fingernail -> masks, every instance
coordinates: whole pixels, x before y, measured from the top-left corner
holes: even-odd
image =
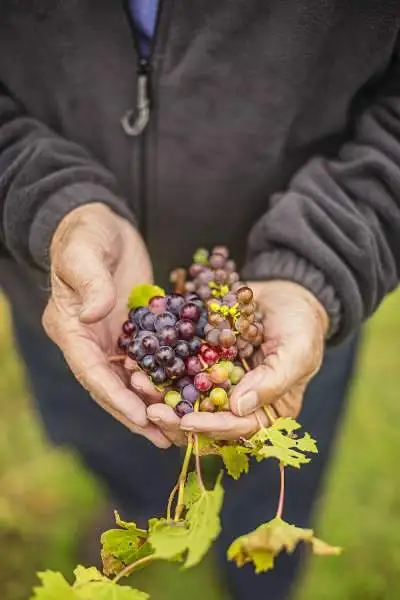
[[[246,393],[237,400],[238,406],[238,410],[239,416],[245,416],[253,412],[257,408],[258,404],[258,397],[256,391],[249,391]]]
[[[196,428],[190,425],[187,425],[183,424],[179,427],[183,430],[186,431],[192,431]]]

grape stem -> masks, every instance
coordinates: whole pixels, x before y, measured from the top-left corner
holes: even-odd
[[[240,357],[240,360],[245,371],[248,372],[251,370],[251,369],[246,359],[242,357]]]
[[[169,496],[169,498],[167,508],[167,520],[169,521],[172,519],[171,515],[172,509],[172,505],[176,494],[178,490],[178,482],[174,487]]]
[[[178,521],[180,519],[184,506],[183,498],[190,460],[193,452],[194,442],[193,438],[193,434],[189,434],[188,439],[188,444],[185,455],[181,471],[178,482],[178,495],[177,504],[175,512],[174,521]]]
[[[124,355],[113,355],[115,356],[110,356],[108,357],[108,361],[111,363],[115,363],[124,362],[126,358],[126,356]]]
[[[149,555],[138,560],[126,566],[121,572],[116,575],[112,581],[115,584],[119,582],[123,577],[127,577],[139,567],[146,565],[151,562],[157,559],[153,555]]]
[[[284,504],[285,490],[285,471],[283,463],[279,463],[280,475],[280,493],[277,511],[276,514],[276,518],[282,518]]]
[[[198,434],[194,434],[195,453],[196,473],[199,485],[204,493],[206,490],[202,476],[201,467],[201,462],[199,452],[199,441]],[[194,409],[196,413],[199,411],[200,399],[198,399],[195,403]]]
[[[171,273],[171,282],[174,283],[174,289],[175,293],[182,294],[184,294],[185,290],[186,274],[186,270],[182,268],[178,268]]]

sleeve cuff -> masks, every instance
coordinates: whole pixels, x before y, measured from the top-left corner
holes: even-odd
[[[341,323],[341,304],[333,287],[327,283],[324,274],[305,259],[288,250],[271,250],[259,254],[245,264],[243,271],[244,280],[264,281],[280,279],[295,282],[309,290],[319,301],[324,307],[329,317],[330,324],[327,339],[336,343],[338,337],[343,338],[339,331]]]
[[[31,226],[29,238],[29,250],[35,264],[41,269],[47,271],[50,265],[49,250],[53,235],[60,221],[69,213],[76,208],[94,202],[102,202],[119,215],[129,221],[135,226],[137,225],[134,215],[123,201],[104,187],[97,184],[84,182],[73,184],[58,191],[50,197],[39,209]]]

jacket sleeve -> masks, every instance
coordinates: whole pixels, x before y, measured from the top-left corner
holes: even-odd
[[[331,327],[329,337],[331,343],[338,343],[373,313],[385,296],[398,286],[400,269],[400,69],[399,56],[395,56],[378,94],[359,115],[352,124],[350,137],[333,158],[316,157],[311,160],[294,175],[287,190],[273,198],[269,210],[255,225],[249,236],[249,256],[243,273],[247,279],[283,279],[295,281],[312,291],[322,303],[330,316]]]
[[[49,261],[48,254],[52,236],[58,224],[64,216],[76,207],[95,201],[105,203],[119,214],[134,222],[134,217],[124,201],[118,196],[117,185],[113,175],[94,160],[84,148],[59,136],[41,123],[25,114],[23,109],[6,92],[0,85],[0,253],[10,255],[17,261],[47,270]]]

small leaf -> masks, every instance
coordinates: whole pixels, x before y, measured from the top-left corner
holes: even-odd
[[[148,555],[152,552],[150,545],[146,542],[148,534],[147,530],[139,529],[134,522],[127,522],[122,520],[117,512],[115,511],[116,522],[122,529],[111,529],[104,532],[101,536],[101,543],[102,545],[101,556],[103,564],[104,573],[110,575],[119,573],[124,567],[133,562]]]
[[[244,473],[247,473],[249,469],[249,460],[246,454],[241,451],[242,449],[238,446],[232,445],[220,446],[219,452],[223,460],[225,466],[227,470],[228,474],[236,480]]]
[[[76,597],[72,589],[61,573],[51,571],[47,571],[38,573],[38,576],[41,582],[41,586],[34,588],[31,600],[76,600]]]
[[[97,568],[93,567],[86,568],[80,565],[78,565],[74,571],[75,578],[75,582],[74,587],[85,585],[89,582],[107,580],[104,576]]]
[[[141,284],[136,286],[132,289],[128,299],[128,307],[132,309],[133,308],[137,308],[141,306],[147,306],[151,298],[155,296],[165,296],[165,291],[158,286],[149,284]]]

